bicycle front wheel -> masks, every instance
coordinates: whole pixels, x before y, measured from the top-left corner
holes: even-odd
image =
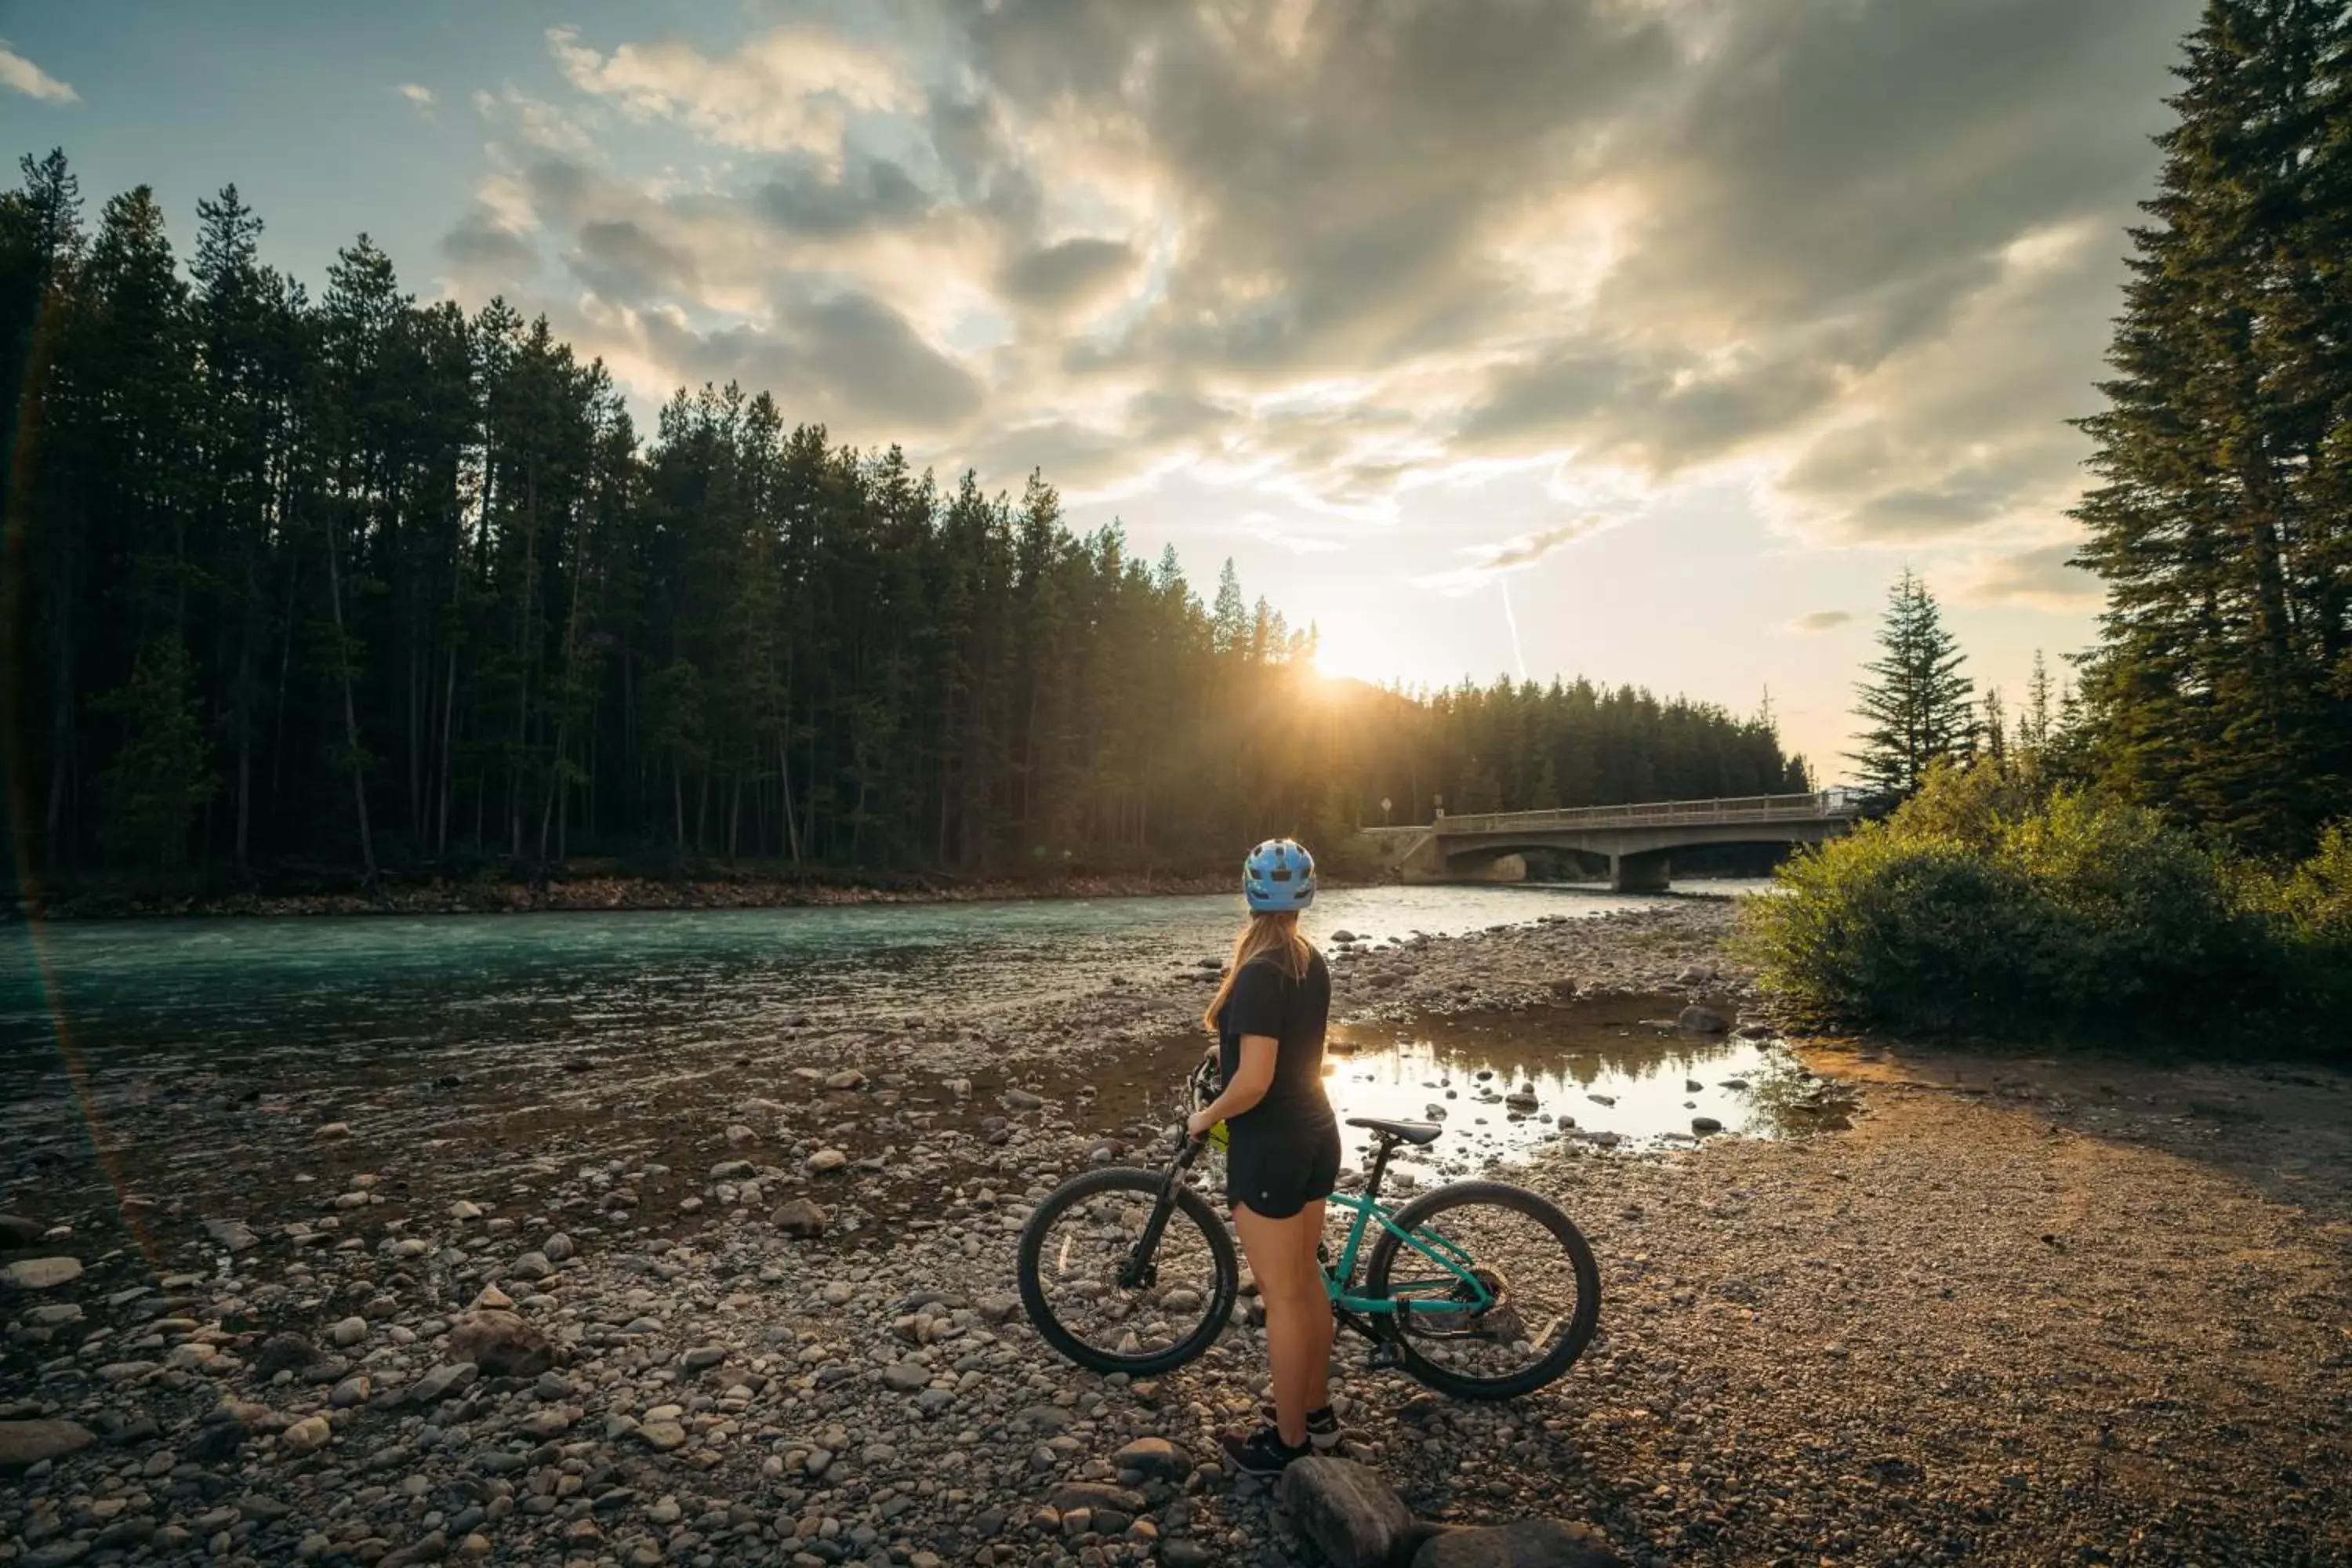
[[[1162,1173],[1118,1166],[1084,1173],[1061,1185],[1038,1205],[1021,1233],[1017,1264],[1019,1292],[1029,1318],[1043,1338],[1064,1356],[1096,1372],[1149,1375],[1164,1372],[1202,1355],[1227,1324],[1238,1289],[1238,1269],[1232,1240],[1204,1198],[1181,1181],[1148,1256],[1142,1248],[1161,1197]]]
[[[1367,1262],[1367,1282],[1372,1295],[1395,1300],[1394,1324],[1400,1358],[1412,1376],[1433,1389],[1461,1398],[1492,1400],[1518,1397],[1560,1377],[1589,1343],[1598,1323],[1601,1289],[1598,1268],[1588,1241],[1558,1206],[1526,1190],[1495,1182],[1466,1182],[1438,1188],[1397,1213],[1394,1223],[1412,1241],[1384,1228]]]

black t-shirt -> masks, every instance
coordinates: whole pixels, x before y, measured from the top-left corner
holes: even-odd
[[[1236,977],[1219,1015],[1221,1077],[1229,1083],[1239,1068],[1243,1036],[1262,1036],[1276,1038],[1279,1046],[1274,1079],[1263,1100],[1245,1116],[1270,1109],[1280,1114],[1331,1114],[1320,1082],[1330,997],[1330,974],[1321,953],[1312,949],[1306,976],[1294,981],[1272,958],[1259,958],[1245,964]]]

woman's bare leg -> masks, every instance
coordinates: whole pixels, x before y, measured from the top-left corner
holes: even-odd
[[[1293,1447],[1307,1442],[1307,1414],[1328,1402],[1328,1359],[1333,1335],[1333,1321],[1315,1256],[1316,1244],[1321,1236],[1324,1203],[1311,1202],[1298,1215],[1276,1220],[1261,1216],[1238,1203],[1232,1205],[1234,1221],[1265,1311],[1270,1366],[1279,1436]]]

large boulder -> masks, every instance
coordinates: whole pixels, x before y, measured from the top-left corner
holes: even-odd
[[[76,1452],[96,1441],[93,1432],[69,1420],[0,1420],[0,1469],[16,1469]]]
[[[472,1363],[485,1377],[535,1377],[554,1368],[555,1348],[543,1333],[513,1312],[499,1310],[477,1310],[459,1318],[451,1327],[445,1353],[451,1363]]]
[[[1411,1560],[1410,1568],[1632,1568],[1627,1559],[1594,1541],[1589,1530],[1553,1520],[1528,1520],[1496,1527],[1450,1530],[1425,1542]]]
[[[1389,1568],[1404,1560],[1415,1533],[1413,1516],[1392,1487],[1376,1472],[1351,1460],[1314,1455],[1293,1463],[1282,1473],[1277,1497],[1302,1533],[1311,1540],[1334,1568]]]
[[[1708,1034],[1723,1034],[1728,1029],[1728,1021],[1717,1012],[1702,1005],[1692,1005],[1681,1010],[1676,1021],[1680,1028],[1695,1033]]]

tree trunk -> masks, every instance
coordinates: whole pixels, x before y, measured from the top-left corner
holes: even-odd
[[[782,783],[782,810],[790,858],[796,867],[802,863],[803,858],[800,828],[795,814],[789,754],[790,726],[788,721],[779,739],[779,762]]]
[[[339,552],[337,546],[338,525],[331,517],[327,521],[327,559],[330,572],[331,603],[337,640],[337,666],[341,689],[342,707],[366,888],[372,893],[381,893],[380,877],[373,845],[352,681],[350,654],[340,590]]]
[[[299,559],[299,553],[289,553],[288,593],[283,621],[284,633],[281,647],[281,661],[275,715],[269,787],[273,809],[279,805],[280,771],[285,751],[285,725],[291,654],[294,638],[294,613]]]
[[[436,860],[446,858],[454,765],[454,731],[455,689],[458,651],[453,641],[447,656],[442,707],[439,770],[438,828],[436,847]]]

